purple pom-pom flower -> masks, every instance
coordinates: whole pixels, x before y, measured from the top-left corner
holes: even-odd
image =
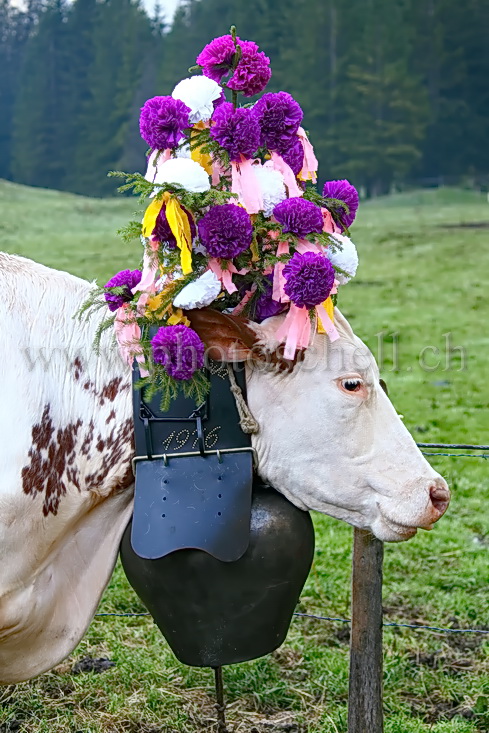
[[[313,308],[322,303],[328,298],[334,285],[335,275],[334,269],[328,258],[321,254],[312,252],[306,252],[302,254],[296,252],[284,268],[283,273],[286,283],[283,290],[297,307]]]
[[[355,219],[359,204],[359,196],[356,188],[345,179],[326,182],[323,189],[323,197],[341,200],[347,205],[348,209],[340,207],[339,212],[344,228],[349,228]]]
[[[277,93],[268,93],[262,96],[256,103],[253,109],[261,128],[261,144],[272,150],[282,152],[290,147],[301,123],[303,118],[303,113],[300,106],[290,94],[282,91]]]
[[[233,39],[231,35],[226,35],[213,39],[209,44],[208,43],[197,57],[196,63],[202,67],[204,75],[219,83],[223,77],[231,70],[234,56],[236,52],[236,48]]]
[[[124,293],[118,295],[111,293],[105,293],[104,296],[110,311],[114,312],[123,305],[133,299],[132,289],[141,281],[142,274],[140,270],[135,270],[131,271],[127,269],[119,272],[114,276],[105,284],[104,288],[125,287]]]
[[[151,341],[154,361],[163,365],[168,374],[172,377],[179,380],[189,380],[195,372],[202,368],[204,364],[204,356],[205,348],[203,342],[194,330],[182,324],[158,328],[157,332]]]
[[[170,250],[174,250],[177,245],[176,239],[170,227],[166,214],[166,204],[164,204],[158,214],[151,238],[161,243],[166,242]],[[195,222],[190,212],[182,205],[182,208],[188,218],[190,226],[192,240],[194,239],[197,233]]]
[[[220,96],[217,99],[213,101],[214,110],[223,103],[226,102],[226,96],[224,91],[222,88]]]
[[[189,117],[191,110],[180,100],[174,99],[170,96],[156,96],[146,101],[141,110],[140,119],[140,135],[152,149],[175,148],[184,136],[184,130],[190,126]]]
[[[283,201],[276,206],[273,211],[273,216],[282,226],[283,233],[289,232],[299,237],[303,237],[312,233],[320,233],[323,229],[323,218],[321,210],[316,204],[300,197],[292,197]]]
[[[212,125],[210,129],[210,136],[220,144],[228,153],[232,161],[239,161],[242,154],[247,159],[252,158],[260,144],[260,129],[257,121],[251,109],[243,108],[235,109],[231,103],[224,102],[216,108],[212,118]]]
[[[253,230],[252,224],[249,216],[245,209],[234,204],[214,205],[198,222],[198,229],[200,240],[211,257],[231,259],[247,249],[252,242]]]
[[[241,48],[241,57],[234,73],[226,86],[235,91],[242,92],[245,97],[250,97],[262,91],[267,85],[271,77],[270,60],[264,53],[259,51],[257,46],[254,42],[246,41],[237,40]]]
[[[227,85],[230,89],[241,92],[246,96],[253,96],[264,89],[271,77],[270,60],[258,47],[254,42],[246,41],[236,38],[236,43],[241,47],[241,57],[233,74]],[[220,83],[223,77],[231,72],[236,49],[235,43],[231,35],[227,35],[216,38],[204,47],[202,51],[195,60],[202,68],[204,75]]]
[[[265,276],[268,282],[265,287],[265,290],[257,299],[255,307],[254,318],[256,322],[260,323],[267,318],[280,314],[287,306],[286,304],[278,302],[272,298],[273,286],[273,275],[270,274]]]
[[[299,174],[303,167],[304,161],[304,149],[300,140],[297,136],[289,148],[280,152],[280,154],[283,159],[289,166],[292,170],[295,176]]]

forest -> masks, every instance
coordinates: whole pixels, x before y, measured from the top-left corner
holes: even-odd
[[[215,36],[226,34],[233,23],[242,38],[256,41],[271,59],[273,75],[267,91],[287,90],[303,106],[305,123],[319,159],[322,178],[348,177],[367,197],[414,185],[464,184],[486,186],[489,180],[489,1],[481,0],[348,0],[181,0],[171,25],[165,25],[158,7],[151,18],[136,0],[29,0],[21,10],[9,0],[0,0],[0,177],[33,186],[72,191],[94,197],[114,194],[115,182],[106,176],[109,169],[143,170],[145,146],[138,133],[139,109],[149,96],[170,94],[176,82],[185,77],[202,47]]]

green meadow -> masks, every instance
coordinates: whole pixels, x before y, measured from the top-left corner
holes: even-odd
[[[418,442],[489,443],[489,396],[488,381],[489,203],[485,195],[463,190],[440,189],[394,195],[363,204],[351,234],[362,258],[357,278],[340,292],[340,305],[358,335],[367,342],[378,359],[392,399]],[[95,617],[85,638],[66,662],[34,681],[0,689],[0,733],[187,733],[216,730],[212,671],[181,666],[149,617],[108,617]],[[479,458],[432,456],[432,464],[449,480],[453,497],[448,513],[430,533],[421,532],[409,542],[385,546],[384,593],[385,620],[445,627],[489,629],[489,461]],[[235,733],[347,733],[348,625],[294,617],[286,644],[270,656],[224,669],[229,729]],[[384,641],[385,733],[487,733],[489,729],[489,640],[487,636],[385,628]],[[132,199],[98,200],[0,182],[0,249],[30,257],[51,266],[103,281],[121,268],[137,265],[141,252],[138,243],[124,244],[115,233],[138,208]],[[313,568],[300,600],[300,612],[345,618],[349,615],[352,528],[325,516],[314,515],[317,548]],[[99,613],[145,611],[118,567],[102,600]],[[105,672],[78,671],[77,662],[104,657],[114,663]]]

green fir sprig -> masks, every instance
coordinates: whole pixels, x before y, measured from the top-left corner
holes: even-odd
[[[135,239],[139,239],[142,235],[142,225],[141,221],[132,220],[126,225],[117,230],[117,235],[121,237],[123,241],[128,243]]]

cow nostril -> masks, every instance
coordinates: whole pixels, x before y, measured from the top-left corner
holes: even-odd
[[[430,487],[430,498],[433,506],[440,514],[440,516],[445,512],[449,504],[450,500],[450,494],[449,489],[441,486],[434,485]]]

